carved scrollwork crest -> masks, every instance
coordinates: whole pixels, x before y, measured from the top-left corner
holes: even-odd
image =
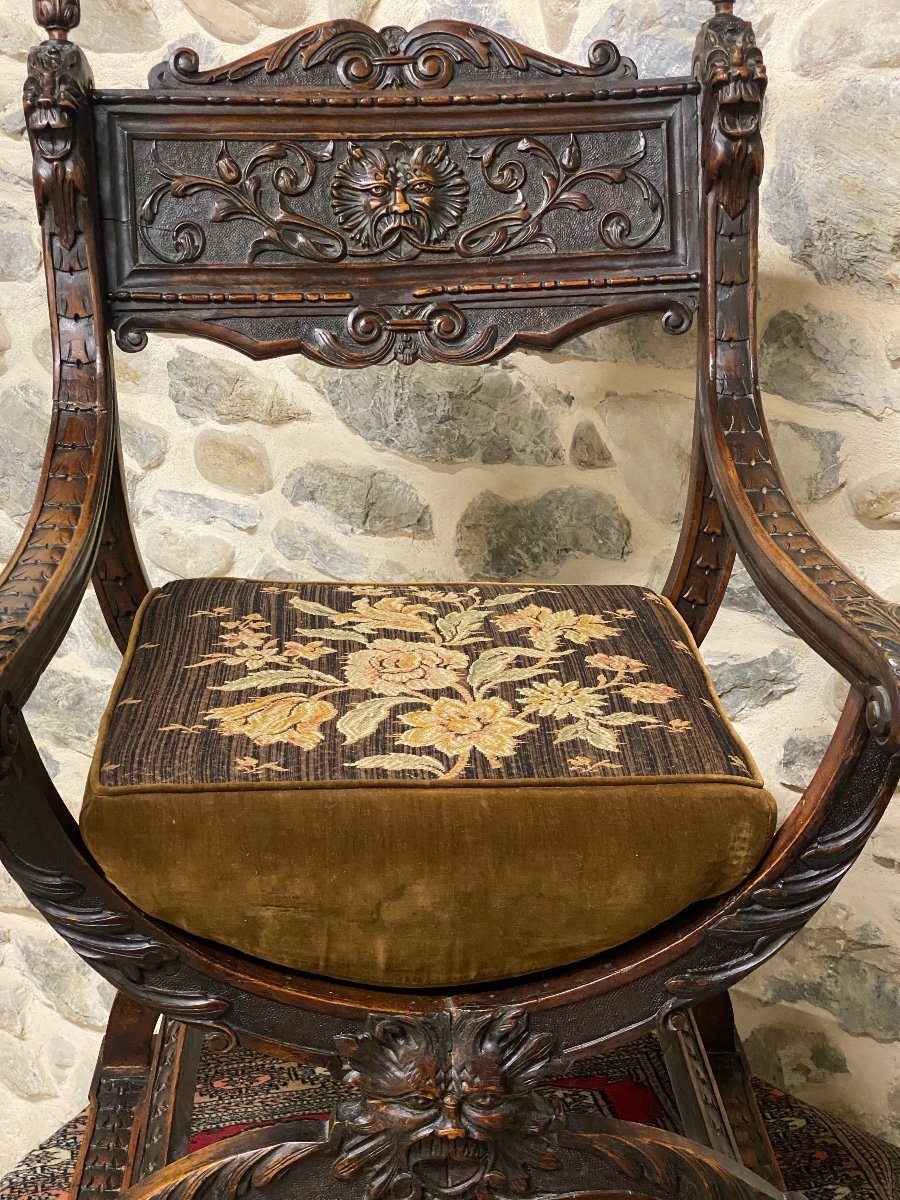
[[[395,25],[379,31],[357,21],[340,20],[309,27],[227,66],[201,72],[196,52],[185,47],[175,51],[167,62],[154,69],[149,79],[152,87],[176,87],[188,84],[217,85],[256,82],[345,88],[370,91],[387,88],[442,89],[456,81],[461,67],[469,68],[470,76],[482,73],[489,79],[509,80],[534,74],[552,77],[581,76],[617,79],[636,77],[634,62],[621,56],[612,42],[600,41],[591,46],[588,65],[575,65],[531,49],[501,34],[472,24],[454,21],[430,22],[408,31]]]
[[[336,1040],[336,1048],[346,1065],[343,1082],[354,1090],[337,1107],[343,1139],[333,1173],[340,1179],[366,1178],[368,1200],[402,1196],[407,1200],[455,1200],[524,1194],[530,1190],[532,1171],[558,1171],[560,1162],[552,1143],[553,1114],[534,1090],[553,1077],[553,1038],[530,1032],[526,1015],[515,1009],[462,1014],[370,1019],[364,1033]]]

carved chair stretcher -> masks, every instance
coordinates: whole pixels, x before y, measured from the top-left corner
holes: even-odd
[[[464,22],[377,31],[348,20],[312,27],[228,66],[202,71],[193,51],[178,50],[141,91],[99,91],[70,33],[80,21],[80,0],[33,0],[46,40],[32,51],[24,95],[51,313],[55,395],[45,464],[31,519],[0,583],[0,859],[51,924],[118,992],[100,1060],[73,1194],[263,1196],[474,1197],[532,1195],[783,1197],[731,1020],[727,989],[779,950],[825,902],[870,837],[900,776],[900,610],[878,598],[815,540],[785,488],[762,413],[756,365],[757,238],[765,69],[750,26],[723,0],[701,30],[691,78],[644,81],[609,42],[576,67]],[[201,334],[259,358],[296,352],[348,369],[389,362],[485,363],[520,347],[548,348],[606,321],[657,310],[672,334],[700,324],[693,468],[683,528],[663,596],[641,589],[442,584],[423,588],[189,580],[151,593],[132,531],[125,494],[110,343],[138,352],[153,330]],[[770,797],[721,711],[697,652],[722,599],[736,551],[776,612],[852,684],[834,739],[801,802],[773,837]],[[55,791],[22,718],[22,707],[61,642],[90,581],[126,662],[103,728],[80,831]],[[254,1132],[185,1158],[193,1078],[202,1037],[323,1063],[350,1087],[322,1141],[302,1125]],[[604,1120],[566,1127],[542,1106],[538,1086],[576,1059],[657,1028],[689,1140]],[[288,924],[264,916],[280,899],[228,859],[250,807],[262,797],[283,815],[253,834],[264,864],[275,846],[346,881],[329,911],[290,869],[277,885],[290,900]],[[217,926],[185,886],[189,862],[154,840],[160,812],[179,812],[178,837],[247,901]],[[706,848],[701,881],[683,866],[667,875],[649,848],[660,823]],[[422,888],[401,954],[397,923],[363,914],[393,883],[401,893]],[[612,871],[612,849],[643,864],[626,882],[643,890],[640,920],[615,889],[589,886]],[[548,867],[584,853],[581,907],[549,881]],[[489,899],[497,917],[478,928],[474,896]],[[364,878],[362,845],[387,845]],[[528,847],[544,865],[528,881]],[[522,840],[510,853],[504,825]]]

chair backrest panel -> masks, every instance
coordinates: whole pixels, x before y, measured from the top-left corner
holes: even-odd
[[[598,44],[587,67],[560,63],[481,29],[450,22],[378,33],[350,21],[313,27],[235,65],[202,73],[191,52],[181,51],[151,75],[151,91],[95,93],[93,100],[111,321],[124,348],[140,350],[150,329],[201,333],[260,357],[300,351],[337,366],[365,366],[394,359],[482,363],[519,345],[550,346],[583,329],[632,312],[669,309],[670,328],[689,322],[699,281],[697,83],[691,79],[637,82],[631,64],[606,43]]]

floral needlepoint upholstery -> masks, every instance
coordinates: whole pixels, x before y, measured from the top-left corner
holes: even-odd
[[[366,585],[211,580],[179,581],[151,594],[140,613],[101,734],[81,818],[85,840],[113,883],[147,912],[186,930],[271,962],[344,980],[403,987],[485,982],[571,964],[647,931],[693,903],[734,888],[754,868],[773,835],[775,807],[744,747],[726,719],[688,631],[667,601],[640,586]]]

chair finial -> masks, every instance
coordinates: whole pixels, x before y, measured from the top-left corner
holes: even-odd
[[[70,31],[80,24],[81,16],[80,0],[33,0],[34,21],[45,30],[50,38],[56,40],[66,40]]]

